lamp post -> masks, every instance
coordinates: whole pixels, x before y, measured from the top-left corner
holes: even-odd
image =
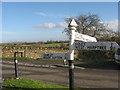
[[[72,20],[69,24],[68,26],[70,31],[70,36],[69,49],[69,62],[68,60],[69,64],[69,86],[70,90],[74,90],[74,70],[73,72],[74,66],[74,47],[75,35],[75,31],[77,26],[78,26],[74,19],[72,19]]]

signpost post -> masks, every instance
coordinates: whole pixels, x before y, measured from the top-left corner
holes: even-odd
[[[74,66],[74,61],[73,63],[74,59],[74,47],[75,33],[76,27],[78,26],[74,19],[73,18],[69,25],[68,27],[69,27],[70,32],[70,36],[69,49],[70,50],[69,53],[69,62],[68,60],[69,64],[69,86],[70,90],[74,90],[74,70],[73,72]]]

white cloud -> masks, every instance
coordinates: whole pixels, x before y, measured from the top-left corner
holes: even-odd
[[[47,16],[47,14],[43,12],[38,12],[35,14],[42,16]]]
[[[61,14],[55,14],[42,12],[36,12],[36,14],[42,16],[46,17],[59,18],[64,18],[68,16],[69,15]]]
[[[45,28],[49,29],[56,28],[65,27],[63,28],[67,27],[67,23],[63,22],[58,23],[54,24],[56,23],[46,23],[38,25],[32,26],[35,28]],[[112,20],[111,21],[107,21],[103,22],[108,25],[106,26],[114,31],[118,31],[118,20]]]
[[[1,32],[4,34],[15,34],[17,32],[11,32],[5,31],[7,32]]]
[[[52,23],[46,23],[34,26],[32,27],[39,28],[46,28],[50,29],[54,28],[67,27],[67,23],[63,22],[61,22],[56,24]]]
[[[118,20],[112,20],[110,21],[106,21],[105,24],[108,24],[108,28],[112,29],[114,31],[118,31]]]

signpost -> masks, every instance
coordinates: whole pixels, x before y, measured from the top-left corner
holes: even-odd
[[[78,26],[74,19],[72,19],[72,20],[69,24],[68,26],[70,31],[70,38],[69,42],[70,40],[69,45],[69,56],[68,53],[49,53],[43,54],[43,58],[48,59],[61,60],[59,59],[64,60],[68,58],[69,60],[68,59],[69,65],[69,86],[70,90],[74,90],[74,71],[73,73],[74,65],[74,61],[73,63],[74,59],[74,54],[75,44],[75,40],[86,42],[97,42],[96,38],[86,35],[81,34],[77,32],[76,31],[76,27]],[[79,44],[76,43],[76,48],[79,48]]]
[[[74,59],[74,47],[75,35],[75,31],[77,26],[78,26],[74,19],[72,19],[72,20],[69,25],[70,26],[68,26],[71,33],[70,38],[69,42],[70,40],[69,44],[69,61],[68,59],[69,65],[69,86],[70,90],[74,90],[74,71],[73,73],[74,65],[74,61],[73,63]]]
[[[75,49],[82,50],[111,50],[117,48],[115,47],[119,47],[119,45],[115,42],[82,42],[76,41],[75,44]]]
[[[69,86],[70,90],[74,90],[74,71],[73,73],[74,66],[74,62],[73,64],[74,58],[74,54],[75,44],[75,40],[86,42],[97,42],[96,38],[86,35],[81,34],[77,32],[74,31],[76,31],[76,27],[78,26],[74,19],[72,19],[72,20],[68,26],[70,31],[70,38],[69,42],[70,40],[69,45],[69,62],[68,60],[69,64]]]
[[[73,63],[74,59],[74,49],[78,49],[82,50],[80,49],[89,50],[109,50],[113,49],[116,44],[117,46],[117,43],[115,42],[97,42],[96,38],[86,35],[78,33],[77,31],[76,33],[76,27],[78,26],[74,19],[72,19],[72,20],[69,24],[68,26],[70,31],[70,35],[69,46],[69,56],[68,53],[49,53],[43,54],[43,58],[48,59],[52,59],[57,60],[59,59],[64,60],[68,58],[69,60],[68,59],[69,65],[69,86],[70,90],[74,90],[74,71],[73,73],[74,65],[74,61]],[[78,41],[75,41],[76,40]],[[80,42],[81,41],[83,42]]]
[[[43,54],[43,56],[44,59],[55,60],[64,60],[68,59],[68,53],[47,53]]]

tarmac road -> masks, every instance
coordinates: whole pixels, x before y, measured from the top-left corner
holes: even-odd
[[[54,65],[57,64],[62,64],[62,62],[61,61],[55,62],[47,61],[43,62],[37,61],[31,61],[21,60],[19,63],[19,77],[22,78],[29,78],[31,79],[40,81],[50,83],[66,86],[70,85],[69,84],[69,79],[68,68],[66,67],[58,67]],[[80,88],[118,88],[119,85],[118,80],[119,79],[118,76],[119,73],[117,69],[99,69],[92,69],[88,68],[82,69],[76,68],[75,70],[74,68],[74,73],[75,87]],[[9,60],[3,60],[2,69],[2,74],[3,78],[14,78],[14,65],[13,61]]]

